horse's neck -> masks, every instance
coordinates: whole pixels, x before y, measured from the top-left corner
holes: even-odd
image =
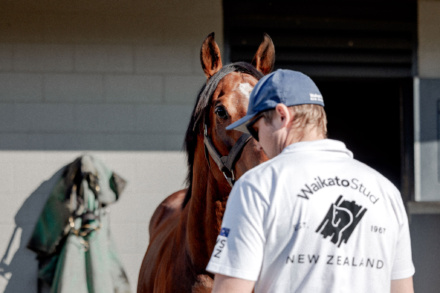
[[[225,180],[217,181],[209,167],[204,156],[203,156],[197,165],[195,164],[192,188],[192,195],[187,207],[186,243],[189,256],[196,268],[204,270],[210,258],[215,245],[216,240],[221,228],[221,223],[226,205],[227,198],[230,192],[230,188]],[[218,167],[213,162],[211,164],[212,169]]]

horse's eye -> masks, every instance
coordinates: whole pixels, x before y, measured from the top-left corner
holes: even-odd
[[[220,118],[226,120],[228,117],[228,113],[224,107],[222,106],[217,106],[215,109],[214,113]]]

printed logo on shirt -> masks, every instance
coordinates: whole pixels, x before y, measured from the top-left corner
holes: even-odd
[[[335,187],[342,187],[351,189],[357,191],[359,195],[363,195],[369,199],[371,203],[376,204],[380,198],[368,189],[366,185],[356,178],[349,179],[345,178],[341,178],[337,176],[326,178],[321,178],[320,176],[316,176],[313,181],[306,184],[300,190],[297,195],[299,197],[304,199],[309,200],[311,196],[324,188]]]
[[[343,243],[347,243],[348,240],[356,227],[366,212],[367,209],[359,205],[357,205],[355,201],[348,201],[342,200],[343,195],[340,195],[334,204],[332,204],[323,220],[315,232],[320,233],[324,239],[330,236],[330,240],[338,247]]]
[[[216,258],[220,258],[222,253],[226,248],[227,238],[229,234],[230,230],[229,228],[223,227],[221,230],[219,235],[216,241],[216,244],[213,253],[212,257]]]
[[[222,228],[220,234],[220,236],[223,236],[228,237],[230,229],[228,228]]]

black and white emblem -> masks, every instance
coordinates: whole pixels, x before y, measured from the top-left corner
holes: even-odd
[[[331,237],[330,241],[339,247],[344,242],[345,244],[364,215],[367,209],[359,205],[357,205],[355,201],[344,201],[341,194],[338,198],[335,203],[331,205],[325,217],[315,232],[322,234],[324,238]]]

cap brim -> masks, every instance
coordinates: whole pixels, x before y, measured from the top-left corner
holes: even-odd
[[[247,122],[248,122],[257,114],[253,114],[251,115],[247,115],[243,117],[235,122],[226,127],[227,130],[235,130],[240,131],[245,133],[249,133],[246,127]]]

